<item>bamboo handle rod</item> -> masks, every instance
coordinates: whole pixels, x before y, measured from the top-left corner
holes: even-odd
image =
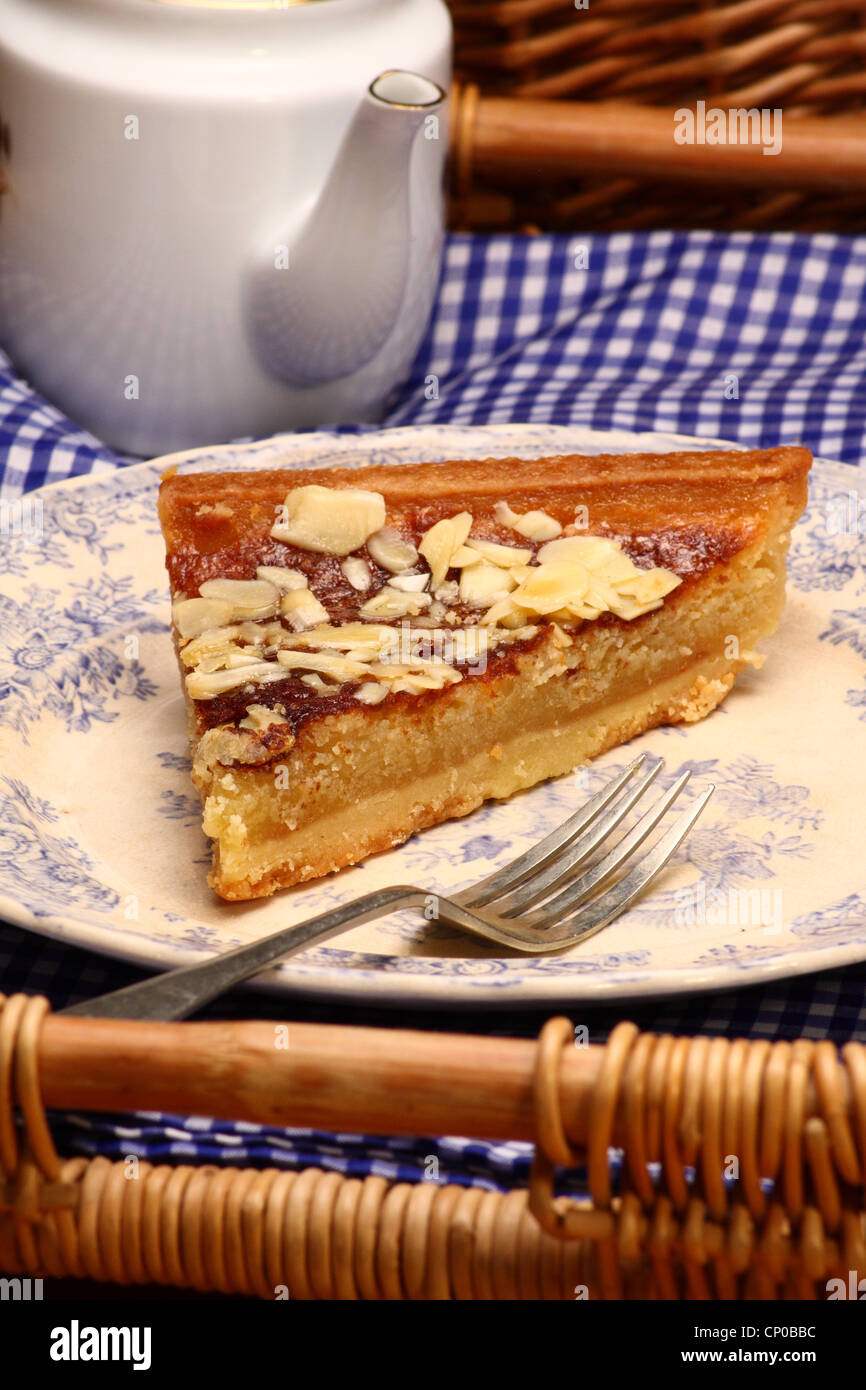
[[[158,1023],[70,1018],[48,1015],[42,1025],[39,1050],[41,1091],[47,1107],[122,1112],[137,1109],[354,1132],[424,1135],[457,1134],[472,1138],[533,1140],[536,1136],[532,1087],[536,1060],[536,1041],[317,1024],[264,1022]],[[604,1054],[603,1046],[565,1047],[559,1067],[561,1107],[567,1136],[577,1148],[586,1147],[592,1098]],[[819,1112],[816,1088],[810,1079],[803,1119]],[[612,1133],[615,1144],[623,1140],[619,1117]]]
[[[866,191],[866,123],[847,117],[782,117],[780,153],[766,155],[759,144],[676,144],[673,108],[637,107],[618,102],[589,103],[480,96],[473,115],[471,132],[467,132],[473,173],[496,179],[537,182],[567,179],[593,173],[680,182],[763,187],[773,185],[799,189],[834,187],[849,193]],[[458,92],[455,126],[459,124],[462,95]]]

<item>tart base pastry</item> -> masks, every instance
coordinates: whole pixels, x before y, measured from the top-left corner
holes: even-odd
[[[162,481],[160,506],[175,613],[175,641],[187,692],[194,781],[203,798],[205,833],[214,841],[213,888],[226,900],[248,900],[334,871],[403,842],[413,833],[558,775],[659,724],[698,721],[720,704],[743,668],[763,662],[755,644],[777,626],[784,602],[785,558],[792,527],[805,505],[810,454],[801,448],[775,450],[460,462],[365,469],[174,475]],[[390,633],[402,643],[371,659],[367,635],[381,641]],[[483,636],[484,651],[455,645],[465,632]],[[414,660],[413,638],[424,643],[425,659]]]

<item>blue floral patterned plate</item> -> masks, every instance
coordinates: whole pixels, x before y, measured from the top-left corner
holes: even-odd
[[[866,958],[866,897],[862,849],[864,748],[866,744],[866,499],[856,469],[819,461],[813,471],[810,507],[796,533],[789,564],[789,598],[781,628],[767,643],[764,670],[745,673],[724,706],[699,725],[657,730],[579,772],[414,837],[407,845],[333,877],[256,903],[229,905],[215,899],[205,882],[209,854],[187,768],[184,709],[167,627],[167,590],[155,501],[162,461],[55,484],[34,495],[28,524],[4,538],[0,570],[0,910],[9,920],[58,938],[157,968],[185,963],[254,938],[389,882],[414,882],[447,891],[469,884],[526,848],[569,814],[599,782],[643,747],[666,758],[665,781],[689,766],[695,794],[711,780],[718,788],[706,812],[656,889],[599,936],[560,956],[504,958],[486,945],[404,912],[286,962],[261,982],[282,991],[400,1004],[506,1004],[658,995],[723,987],[844,964]],[[535,426],[401,429],[359,436],[302,435],[175,455],[182,468],[305,466],[338,458],[346,466],[465,456],[658,450],[694,445],[683,438]]]

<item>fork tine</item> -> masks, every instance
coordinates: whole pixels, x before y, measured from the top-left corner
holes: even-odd
[[[660,758],[625,791],[621,793],[596,820],[587,834],[574,842],[566,854],[560,854],[539,872],[528,878],[523,884],[500,901],[492,901],[488,896],[485,903],[500,916],[512,917],[550,894],[588,858],[618,825],[641,797],[664,765]]]
[[[692,775],[687,769],[672,785],[646,812],[627,834],[612,847],[609,853],[567,885],[561,892],[523,920],[540,928],[552,927],[574,908],[594,895],[595,891],[620,867],[627,861],[660,821],[677,798]],[[502,914],[511,917],[513,913]]]
[[[536,949],[547,952],[579,943],[596,933],[624,911],[665,866],[697,820],[715,789],[712,784],[690,809],[682,814],[646,855],[642,856],[631,871],[592,904],[579,908],[576,915],[558,924],[557,930],[537,938]],[[573,929],[579,920],[579,930]]]
[[[520,857],[458,894],[452,896],[452,900],[466,906],[481,907],[497,896],[514,888],[530,875],[541,869],[564,847],[583,832],[618,794],[646,759],[646,753],[642,753],[561,825]]]

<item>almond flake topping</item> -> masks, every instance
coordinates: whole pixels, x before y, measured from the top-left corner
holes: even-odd
[[[655,610],[682,581],[665,568],[640,569],[612,537],[563,534],[559,523],[542,510],[516,514],[505,501],[496,504],[495,520],[542,544],[538,550],[470,536],[474,518],[468,510],[440,520],[428,529],[416,547],[385,521],[385,500],[379,493],[311,486],[291,490],[271,536],[300,548],[337,556],[347,582],[361,595],[373,586],[373,573],[365,558],[350,553],[366,544],[371,560],[391,576],[385,585],[361,603],[355,620],[336,625],[300,570],[287,567],[259,566],[254,580],[212,578],[201,585],[199,597],[178,597],[172,611],[190,697],[206,701],[240,686],[252,692],[257,684],[294,675],[319,695],[331,695],[350,683],[360,704],[379,704],[389,692],[416,694],[461,682],[461,665],[477,663],[501,643],[527,640],[538,633],[537,618],[546,618],[555,645],[562,651],[574,644],[574,636],[563,627],[610,612],[627,621]],[[286,721],[262,705],[251,705],[240,727],[259,730]],[[462,620],[457,605],[477,612]],[[422,556],[430,573],[416,571]]]
[[[477,550],[471,548],[468,544],[460,547],[451,557],[449,568],[454,569],[464,569],[480,563],[482,559],[481,553]]]
[[[567,606],[571,602],[577,603],[586,595],[590,581],[589,571],[577,561],[554,561],[532,567],[514,593],[513,602],[520,607],[542,615],[554,612]]]
[[[384,499],[381,494],[360,489],[342,489],[310,485],[292,489],[287,495],[277,520],[270,533],[272,538],[292,545],[303,550],[343,557],[360,548],[372,535],[383,527],[386,515]]]
[[[364,592],[370,588],[372,581],[370,569],[366,562],[361,557],[348,557],[342,561],[341,568],[344,576],[353,589],[360,592]]]
[[[239,723],[239,727],[256,731],[262,731],[270,727],[285,724],[289,722],[284,713],[280,713],[276,710],[262,705],[252,704],[247,707],[246,716]]]
[[[276,655],[279,665],[289,670],[313,671],[334,677],[342,682],[366,677],[369,669],[365,663],[349,660],[346,656],[333,653],[314,653],[282,650]]]
[[[175,601],[172,608],[172,618],[180,638],[192,638],[214,629],[222,627],[230,623],[233,613],[232,604],[222,599],[198,597]]]
[[[562,526],[553,517],[541,510],[536,510],[520,515],[514,512],[506,502],[500,500],[494,510],[495,519],[502,525],[512,528],[529,539],[536,540],[549,540],[562,534]]]
[[[431,572],[430,588],[434,590],[443,582],[450,567],[454,556],[464,544],[469,534],[473,520],[471,513],[462,512],[451,518],[445,518],[436,523],[424,534],[418,547],[419,552],[428,562]]]
[[[275,616],[279,606],[279,590],[266,580],[241,580],[214,578],[200,585],[200,593],[203,598],[224,601],[231,605],[233,618],[254,620]]]
[[[469,607],[487,609],[494,603],[507,596],[508,592],[516,586],[516,580],[512,578],[511,570],[502,568],[483,559],[479,564],[463,570],[459,588],[459,599]]]
[[[302,633],[285,635],[284,644],[286,648],[309,647],[334,648],[347,651],[356,648],[368,648],[374,655],[395,638],[395,628],[384,624],[356,622],[339,625],[324,624]]]
[[[361,615],[376,618],[398,618],[411,616],[419,613],[431,605],[431,595],[423,592],[404,592],[387,583],[378,593],[364,603],[360,610]]]
[[[329,615],[327,610],[309,589],[291,591],[284,595],[281,602],[281,612],[296,632],[328,622]]]
[[[224,656],[239,637],[241,629],[237,624],[209,629],[197,636],[185,642],[181,649],[181,659],[185,666],[197,666],[205,660],[211,660]]]
[[[186,678],[186,689],[193,700],[206,700],[215,698],[228,691],[249,684],[252,690],[255,683],[284,678],[283,670],[275,663],[264,661],[246,665],[239,669],[217,671],[210,673],[193,670]]]
[[[404,540],[394,527],[384,527],[367,538],[367,549],[375,563],[391,573],[398,574],[415,566],[418,561],[418,552],[413,544]]]
[[[259,566],[256,572],[258,579],[268,582],[278,589],[281,593],[303,589],[308,587],[307,577],[300,571],[292,567],[269,566]]]
[[[300,679],[302,683],[316,691],[319,695],[332,695],[342,687],[338,684],[328,684],[318,673],[312,672],[301,676]]]
[[[470,539],[466,543],[468,549],[478,553],[480,557],[489,562],[504,568],[527,565],[531,562],[533,554],[532,550],[528,548],[516,547],[483,540]]]
[[[427,587],[429,576],[425,574],[413,574],[395,575],[389,582],[389,587],[396,589],[401,592],[415,593],[424,591]]]
[[[356,698],[362,703],[370,705],[375,705],[381,703],[386,697],[388,693],[388,687],[383,683],[374,682],[363,683],[356,692]]]

